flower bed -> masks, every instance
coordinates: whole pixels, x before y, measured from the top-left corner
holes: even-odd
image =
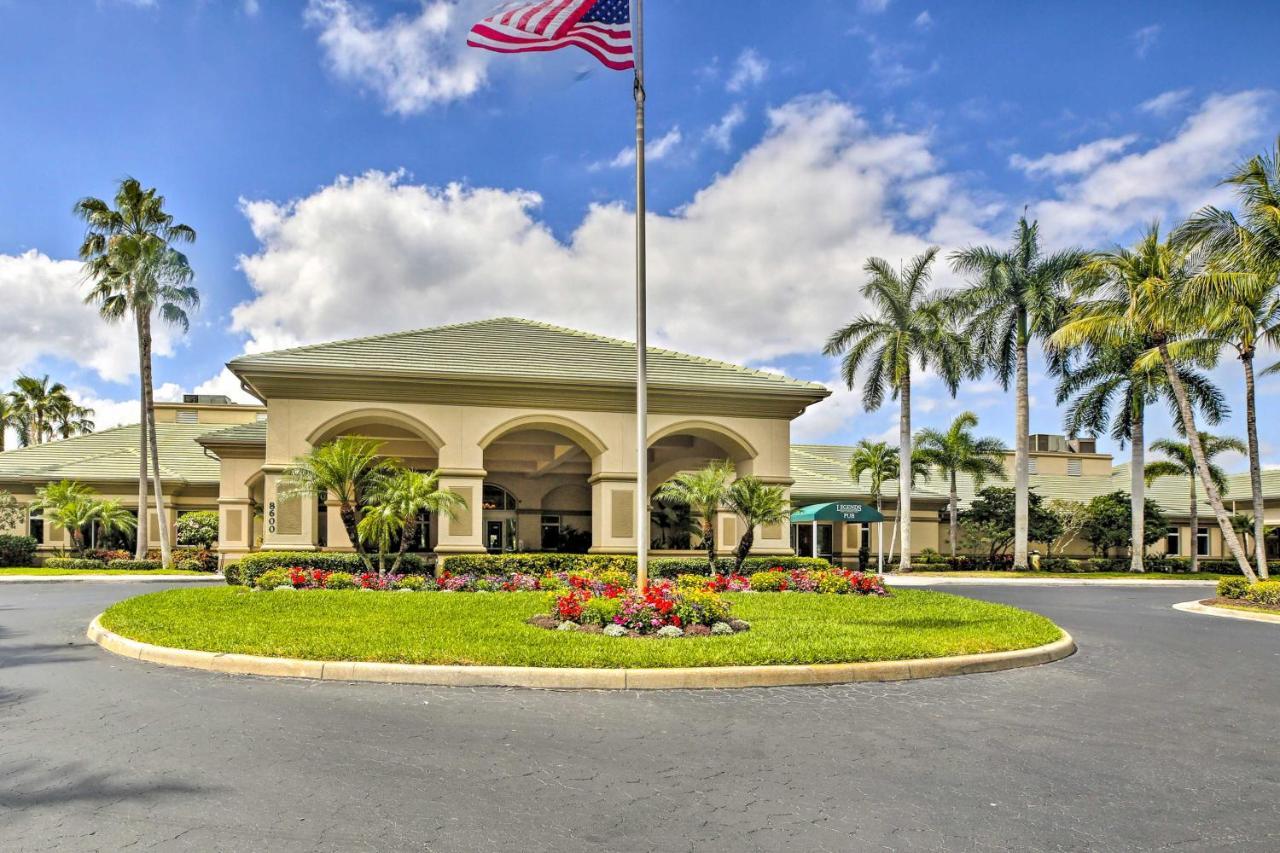
[[[642,593],[611,583],[579,585],[551,596],[550,612],[529,619],[530,624],[549,629],[585,631],[615,637],[654,636],[668,638],[687,636],[729,635],[750,629],[749,623],[730,619],[730,604],[716,593],[705,588],[681,588],[669,581],[656,581]]]

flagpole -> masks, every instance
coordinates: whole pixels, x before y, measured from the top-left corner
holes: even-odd
[[[645,129],[644,125],[645,101],[643,51],[643,0],[634,0],[633,31],[635,75],[633,89],[636,111],[636,342],[637,364],[636,391],[636,432],[637,452],[636,509],[635,528],[637,543],[637,587],[642,593],[647,587],[648,576],[649,522],[647,433],[647,315],[646,278],[646,228]]]

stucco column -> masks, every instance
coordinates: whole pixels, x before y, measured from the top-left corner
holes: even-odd
[[[728,556],[732,554],[745,530],[742,520],[732,511],[721,510],[717,512],[714,527],[716,539],[716,553],[720,556]],[[755,550],[753,546],[753,554]]]
[[[450,489],[460,495],[465,502],[465,508],[459,509],[454,518],[440,517],[436,518],[437,540],[435,550],[437,554],[467,553],[481,553],[485,551],[483,532],[483,489],[485,473],[483,469],[442,469],[440,473],[439,487]]]
[[[247,552],[252,548],[254,528],[251,502],[247,498],[222,498],[218,500],[219,514],[218,547],[222,555],[239,555]]]
[[[593,475],[589,480],[592,492],[592,540],[591,553],[635,554],[637,547],[635,524],[636,478],[634,473],[616,472],[602,472]],[[642,531],[643,535],[648,535],[648,531]]]
[[[285,465],[264,465],[262,469],[264,475],[263,550],[293,550],[297,551],[316,550],[315,535],[318,513],[318,500],[301,497],[280,497],[286,486],[282,475]]]
[[[326,498],[326,551],[354,552],[354,547],[351,542],[341,516],[341,503],[330,495]]]
[[[793,555],[789,519],[775,524],[762,525],[757,529],[751,555],[772,556]],[[784,491],[784,501],[790,506],[790,487],[793,482],[789,477],[775,477],[759,476],[761,480],[768,484],[782,487]]]

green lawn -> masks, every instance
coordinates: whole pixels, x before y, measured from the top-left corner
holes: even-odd
[[[1227,575],[1203,572],[1191,573],[1164,573],[1148,572],[1142,573],[1120,572],[1062,572],[1040,571],[939,571],[913,570],[907,574],[914,576],[970,578],[1044,578],[1077,579],[1115,578],[1131,580],[1190,580],[1215,581]]]
[[[95,575],[211,575],[207,572],[179,570],[133,570],[111,569],[66,569],[35,567],[0,567],[0,576],[12,575],[35,576]]]
[[[239,586],[164,591],[129,599],[112,606],[101,619],[105,628],[136,640],[169,647],[307,659],[564,667],[652,667],[823,663],[921,658],[1035,647],[1061,638],[1061,629],[1042,616],[1006,606],[925,590],[901,589],[888,598],[802,594],[730,594],[735,617],[749,620],[753,630],[732,636],[670,639],[620,638],[547,630],[524,624],[528,617],[546,611],[545,593],[381,593],[350,591],[251,592]]]

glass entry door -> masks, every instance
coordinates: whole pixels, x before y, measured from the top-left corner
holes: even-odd
[[[791,526],[795,536],[795,549],[798,556],[806,557],[813,556],[814,534],[815,525],[807,523],[801,523]],[[829,523],[820,523],[816,525],[817,537],[817,557],[829,560],[833,557],[833,525]]]

